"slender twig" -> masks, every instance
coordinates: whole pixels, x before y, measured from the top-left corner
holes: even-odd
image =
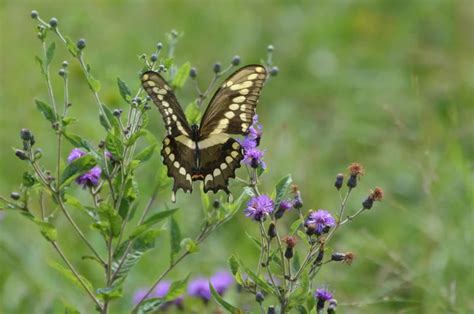
[[[102,305],[99,300],[95,297],[94,293],[90,290],[88,286],[67,258],[64,253],[60,248],[57,242],[55,241],[51,241],[51,243],[55,249],[59,254],[67,266],[77,279],[78,281],[97,306],[102,310]]]

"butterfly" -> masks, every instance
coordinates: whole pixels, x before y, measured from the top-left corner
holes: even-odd
[[[202,117],[200,125],[194,124],[190,125],[171,87],[159,73],[152,71],[144,72],[141,77],[142,86],[159,110],[166,128],[166,134],[161,151],[163,162],[167,168],[167,176],[174,178],[172,201],[176,202],[176,193],[180,188],[185,192],[192,192],[192,183],[199,180],[203,181],[203,189],[205,193],[212,190],[215,194],[220,190],[226,191],[231,201],[232,196],[228,188],[229,178],[235,178],[235,172],[240,165],[243,158],[242,145],[230,135],[246,135],[255,115],[257,103],[264,83],[267,77],[266,68],[260,65],[249,65],[239,69],[228,77],[217,90],[213,96]]]

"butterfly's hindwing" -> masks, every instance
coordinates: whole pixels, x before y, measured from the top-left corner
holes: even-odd
[[[215,93],[203,116],[200,127],[200,137],[204,138],[210,135],[223,133],[230,134],[239,134],[244,135],[252,123],[260,93],[267,76],[265,68],[259,65],[249,65],[238,70],[227,79]]]
[[[194,156],[195,152],[192,146],[195,143],[185,136],[180,134],[176,139],[171,136],[167,136],[163,141],[163,146],[161,153],[164,162],[168,170],[167,176],[174,178],[173,192],[175,192],[181,188],[185,192],[192,192],[192,178],[191,178],[194,166]]]
[[[241,145],[235,140],[224,134],[219,135],[211,135],[208,139],[198,142],[198,146],[200,147],[201,161],[201,165],[200,170],[204,184],[204,192],[212,191],[215,193],[222,189],[229,194],[228,185],[229,178],[235,178],[235,170],[240,167],[240,163],[243,158]]]
[[[158,108],[162,116],[168,135],[171,135],[175,137],[183,134],[189,136],[191,131],[182,109],[169,85],[157,72],[151,71],[147,71],[141,76],[142,86]]]

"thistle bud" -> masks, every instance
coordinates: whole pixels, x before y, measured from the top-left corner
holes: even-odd
[[[240,56],[236,55],[232,58],[231,63],[234,66],[236,66],[240,64]]]
[[[27,160],[28,158],[27,153],[23,151],[18,149],[16,150],[15,151],[15,155],[21,160]]]
[[[335,314],[336,312],[337,304],[337,300],[335,299],[331,299],[330,301],[329,299],[329,304],[327,309],[327,313],[330,314]]]
[[[268,45],[267,48],[267,52],[271,52],[270,53],[274,51],[274,46],[272,45]]]
[[[152,62],[156,62],[158,59],[158,58],[157,54],[153,53],[150,57],[150,61]]]
[[[221,70],[221,64],[219,63],[215,63],[213,66],[213,70],[215,74],[216,72],[216,74],[220,72]]]
[[[84,39],[79,39],[76,44],[76,46],[79,50],[83,50],[86,46],[86,40]]]
[[[353,163],[348,167],[349,173],[350,171],[350,176],[347,182],[347,186],[350,188],[354,188],[357,186],[357,182],[363,174],[364,172],[362,165],[358,163]]]
[[[284,254],[285,256],[285,258],[290,259],[293,257],[294,253],[293,254],[293,249],[296,245],[297,241],[297,238],[294,236],[285,236],[283,240],[284,243],[286,243],[287,247]]]
[[[197,69],[194,67],[193,67],[190,69],[189,76],[194,79],[195,78],[197,77]]]
[[[276,76],[279,72],[279,68],[277,66],[273,66],[270,70],[269,72],[271,76]]]
[[[159,67],[159,72],[163,72],[166,71],[166,67],[162,64],[160,64]]]
[[[67,61],[63,61],[62,63],[62,67],[65,68],[69,67],[68,66],[68,62]]]
[[[274,223],[272,221],[269,226],[268,231],[267,233],[270,239],[272,239],[277,236],[276,231],[276,227]]]
[[[19,200],[20,198],[20,194],[17,192],[12,192],[10,195],[10,197],[14,200]]]
[[[276,314],[276,311],[274,306],[269,306],[267,312],[267,314]]]
[[[343,184],[344,176],[342,173],[339,173],[336,177],[336,179],[335,184],[334,184],[338,191],[339,190],[340,190]]]
[[[259,292],[256,292],[255,298],[258,303],[262,303],[264,300],[264,296],[262,292],[258,291]]]
[[[31,18],[36,19],[37,19],[39,15],[37,11],[36,10],[32,10],[30,14]]]
[[[214,199],[212,205],[213,208],[216,209],[220,208],[221,204],[220,205],[220,200],[218,199]]]
[[[25,128],[23,128],[22,130],[21,128],[20,135],[21,139],[25,141],[30,141],[33,137],[33,136],[30,130],[29,130]]]
[[[344,253],[336,252],[331,255],[331,260],[334,261],[343,261],[345,259],[345,255]]]
[[[158,44],[157,42],[156,48],[158,51],[162,49],[163,47],[163,45],[160,41]]]
[[[113,115],[116,117],[120,117],[123,111],[121,110],[123,109],[114,109],[113,111]]]
[[[105,141],[104,140],[100,140],[98,144],[98,146],[101,150],[102,149],[105,147]]]
[[[177,38],[179,35],[179,33],[175,30],[174,29],[171,31],[171,35],[173,38]]]
[[[56,28],[58,24],[58,22],[57,18],[54,17],[50,19],[49,24],[52,28]]]
[[[58,71],[58,75],[62,77],[64,77],[66,74],[66,72],[64,68],[62,68]]]

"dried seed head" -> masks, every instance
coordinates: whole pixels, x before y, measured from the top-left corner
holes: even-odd
[[[282,241],[286,244],[288,248],[294,248],[296,245],[297,241],[297,237],[295,236],[290,236],[288,235],[284,237]]]

